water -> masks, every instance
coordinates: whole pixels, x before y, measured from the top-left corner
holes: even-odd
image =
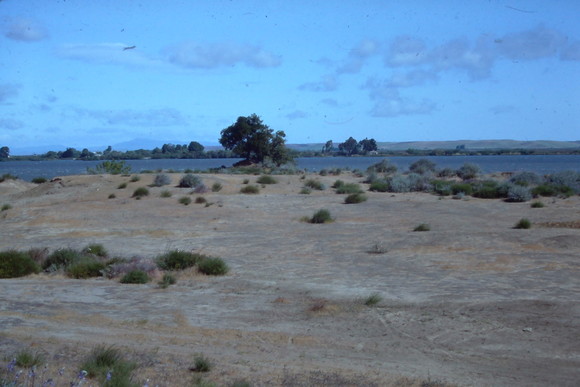
[[[499,155],[495,156],[432,156],[386,157],[402,171],[406,171],[411,164],[419,159],[424,158],[435,162],[438,168],[448,168],[457,169],[467,162],[478,165],[484,173],[529,171],[541,174],[548,174],[561,171],[571,170],[580,172],[580,155],[534,155],[518,156]],[[43,177],[49,179],[59,176],[82,174],[87,174],[87,168],[93,168],[102,161],[53,160],[55,161],[26,161],[0,162],[0,175],[9,173],[25,180],[30,180],[37,177]],[[170,169],[180,171],[187,169],[202,170],[224,166],[229,167],[241,159],[151,159],[149,160],[127,160],[133,171],[138,172],[145,170],[166,170]],[[297,158],[296,168],[314,172],[324,169],[337,168],[346,168],[363,170],[383,159],[382,157],[315,157],[311,158]]]

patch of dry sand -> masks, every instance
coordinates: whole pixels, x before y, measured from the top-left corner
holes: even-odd
[[[512,225],[525,216],[535,225],[571,225],[580,221],[580,197],[545,201],[546,207],[532,210],[528,203],[507,203],[497,200],[454,200],[421,193],[400,194],[368,193],[367,203],[343,205],[344,197],[330,189],[299,195],[303,182],[299,176],[276,176],[280,183],[262,187],[259,195],[239,194],[245,178],[254,183],[257,176],[225,175],[201,175],[207,187],[218,181],[224,188],[219,192],[202,194],[210,204],[179,205],[178,199],[191,193],[176,186],[181,174],[172,174],[172,186],[149,187],[150,195],[140,200],[130,198],[135,188],[150,185],[155,175],[142,174],[138,183],[121,176],[66,176],[60,181],[37,185],[14,183],[9,187],[0,184],[0,203],[11,203],[12,209],[0,213],[0,249],[83,247],[90,243],[102,243],[112,256],[139,256],[152,258],[170,249],[194,250],[224,258],[233,270],[227,276],[214,278],[188,273],[178,274],[178,284],[162,290],[155,285],[124,285],[105,279],[73,280],[58,276],[38,275],[20,279],[0,280],[0,348],[4,354],[27,345],[46,351],[55,363],[80,360],[95,344],[113,344],[123,348],[141,365],[137,376],[164,385],[182,385],[192,377],[187,370],[195,353],[202,353],[215,360],[216,368],[207,378],[223,384],[243,377],[257,385],[412,385],[431,378],[461,385],[575,386],[580,378],[580,263],[580,229],[569,227],[533,227],[529,230],[515,230]],[[299,221],[322,207],[328,209],[337,221],[319,226]],[[362,300],[375,292],[384,298],[376,308],[365,307]],[[330,187],[337,177],[310,175]],[[431,232],[411,232],[419,223],[429,223]],[[339,178],[353,183],[361,179],[343,173]],[[174,195],[168,199],[159,196],[166,188]],[[127,189],[116,188],[127,181]]]

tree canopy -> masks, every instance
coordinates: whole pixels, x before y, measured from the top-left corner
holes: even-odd
[[[245,117],[239,116],[235,123],[224,129],[221,132],[220,144],[225,148],[253,163],[262,163],[269,158],[275,165],[279,166],[292,160],[289,150],[285,145],[285,133],[282,131],[275,132],[262,122],[261,118],[255,114]]]

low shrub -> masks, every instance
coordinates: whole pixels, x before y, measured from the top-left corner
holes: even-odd
[[[573,189],[567,186],[556,185],[549,183],[545,183],[532,188],[531,193],[535,196],[545,196],[543,197],[559,196],[568,197],[574,194]]]
[[[38,352],[34,353],[30,349],[25,349],[18,352],[14,358],[15,362],[18,367],[29,368],[42,365],[45,361],[44,355]]]
[[[420,159],[410,165],[409,170],[410,172],[415,173],[421,175],[430,175],[434,173],[436,169],[436,164],[433,162],[427,159]]]
[[[437,177],[444,178],[449,178],[453,177],[457,175],[456,171],[451,168],[447,168],[449,167],[441,169],[437,173]]]
[[[225,275],[229,270],[229,268],[225,262],[221,258],[215,257],[205,257],[198,262],[198,270],[202,273],[208,275]]]
[[[95,243],[87,245],[83,250],[83,253],[90,254],[100,257],[107,257],[108,253],[105,248],[102,244]]]
[[[312,192],[313,191],[309,188],[305,187],[303,187],[299,193],[302,194],[311,194]]]
[[[458,195],[456,194],[462,193],[465,195],[471,195],[473,192],[473,186],[467,183],[455,183],[450,186],[451,192],[454,195]]]
[[[218,182],[216,182],[212,184],[211,191],[214,192],[219,192],[224,187]]]
[[[107,386],[118,386],[135,387],[141,385],[136,383],[132,382],[131,374],[136,367],[136,364],[125,360],[120,350],[112,346],[99,346],[94,348],[81,364],[82,372],[86,373],[86,377],[97,379],[100,385]]]
[[[117,186],[117,189],[123,189],[127,188],[127,185],[129,185],[125,182],[121,183]]]
[[[248,184],[249,182],[249,178],[248,180],[247,178],[243,180],[242,183],[243,184]]]
[[[423,232],[430,231],[430,226],[428,224],[422,223],[414,228],[413,231],[418,232]]]
[[[356,204],[364,202],[367,200],[367,196],[362,193],[355,193],[348,195],[345,199],[345,204]]]
[[[117,196],[113,193],[111,193],[110,195],[109,193],[108,199],[115,199],[116,197]]]
[[[25,276],[31,274],[35,274],[40,272],[40,266],[32,259],[28,253],[15,250],[0,251],[0,278],[15,278]]]
[[[149,190],[145,187],[140,187],[134,190],[132,197],[133,197],[137,199],[140,199],[144,197],[149,195]]]
[[[205,184],[202,183],[198,185],[193,189],[193,193],[201,194],[209,192],[209,190]]]
[[[580,172],[570,171],[561,171],[548,176],[548,182],[555,186],[560,187],[567,187],[562,189],[561,193],[569,192],[570,196],[575,193],[580,193]]]
[[[104,275],[109,279],[117,277],[121,277],[130,272],[137,270],[142,271],[151,275],[156,275],[158,270],[158,265],[152,260],[138,257],[134,257],[130,259],[118,258],[114,258],[107,261],[104,271]]]
[[[410,173],[410,174],[406,176],[406,181],[407,180],[410,191],[419,192],[430,192],[432,188],[430,182],[430,178],[426,175],[414,173]]]
[[[105,268],[105,264],[96,260],[96,259],[88,257],[84,257],[66,267],[65,272],[68,277],[78,279],[84,279],[94,277],[99,277],[103,275],[103,271]]]
[[[182,188],[194,188],[202,184],[202,179],[197,176],[190,173],[188,173],[181,178],[178,186]]]
[[[195,202],[197,204],[202,204],[207,203],[207,199],[203,197],[199,196],[200,197],[196,197]]]
[[[201,254],[185,251],[177,250],[173,250],[167,252],[162,255],[158,256],[155,260],[158,267],[163,270],[182,270],[193,266],[203,259],[208,257]]]
[[[388,190],[389,192],[400,193],[409,192],[410,190],[410,185],[409,180],[406,176],[400,175],[396,175],[391,177],[387,179],[388,185]]]
[[[59,249],[50,254],[47,258],[42,264],[42,269],[46,271],[55,271],[60,269],[64,269],[68,266],[79,260],[83,256],[80,252],[76,250],[67,248],[68,249]]]
[[[524,186],[528,186],[541,184],[542,180],[540,176],[535,173],[531,172],[521,172],[512,176],[509,181],[517,185]]]
[[[319,180],[309,179],[310,180],[306,180],[304,184],[305,187],[310,188],[314,190],[323,190],[325,189],[325,185],[321,182]]]
[[[364,305],[369,306],[374,306],[381,302],[382,300],[382,298],[379,293],[373,293],[364,299]]]
[[[319,209],[309,220],[309,222],[315,224],[320,224],[329,223],[333,221],[333,219],[330,213],[327,209]]]
[[[257,179],[257,183],[260,184],[266,185],[269,184],[277,184],[278,182],[275,178],[269,175],[262,175]]]
[[[140,181],[141,177],[137,175],[132,175],[134,176],[131,176],[130,182],[136,182]]]
[[[120,174],[125,175],[131,173],[131,166],[124,161],[108,160],[96,165],[94,169],[90,168],[87,168],[87,172],[90,174],[109,174],[116,175]]]
[[[157,174],[155,177],[152,185],[158,187],[159,187],[171,184],[171,178],[169,175],[165,174]]]
[[[346,183],[342,180],[339,179],[335,180],[335,181],[331,187],[332,188],[336,189],[341,187]]]
[[[531,223],[527,218],[523,218],[519,220],[514,226],[515,229],[530,229],[532,224]]]
[[[194,372],[209,372],[212,368],[213,367],[211,362],[209,359],[202,355],[196,355],[194,359],[194,364],[192,368],[190,369]]]
[[[432,180],[431,183],[432,191],[437,194],[443,196],[448,196],[452,194],[453,192],[453,188],[452,188],[454,184],[452,182],[443,180]],[[469,188],[470,192],[472,192],[472,189],[470,185]]]
[[[0,207],[0,212],[5,211],[6,211],[12,208],[13,207],[9,204],[3,204],[1,208]]]
[[[126,284],[144,284],[149,283],[150,279],[149,275],[145,272],[140,270],[133,270],[124,275],[121,279],[120,282]]]
[[[367,172],[372,172],[388,174],[393,174],[397,172],[397,167],[393,164],[387,159],[383,159],[383,160],[375,164],[374,164],[367,168]]]
[[[387,181],[383,180],[375,180],[370,184],[369,191],[380,192],[388,192],[389,190],[389,184]]]
[[[514,185],[509,188],[507,194],[507,202],[524,202],[528,201],[532,199],[532,194],[530,190],[527,186],[518,185]]]
[[[339,194],[355,194],[362,193],[363,191],[358,183],[344,183],[338,187],[336,187],[336,193]]]
[[[477,177],[481,170],[480,170],[479,166],[476,165],[471,163],[466,163],[456,171],[457,176],[464,180],[469,180],[473,179]]]
[[[8,180],[14,180],[18,179],[18,177],[9,173],[6,173],[1,176],[0,177],[0,183],[5,181]]]
[[[167,190],[163,190],[162,192],[161,190],[160,197],[164,198],[168,198],[172,196],[172,195],[171,191]]]
[[[479,182],[473,184],[473,196],[476,197],[486,199],[492,199],[501,198],[502,195],[499,189],[500,188],[498,182],[491,180],[487,180]]]
[[[42,177],[36,177],[31,180],[32,183],[39,184],[46,183],[48,180],[46,178]]]
[[[175,277],[171,274],[164,274],[161,280],[161,281],[158,282],[159,287],[163,289],[164,289],[170,286],[170,285],[174,285],[177,282]]]
[[[539,201],[538,201],[531,203],[531,208],[541,208],[545,207],[544,203]]]
[[[178,201],[179,203],[184,205],[186,206],[190,204],[191,204],[192,201],[190,197],[186,196],[184,196],[178,199]]]
[[[319,171],[319,175],[322,176],[327,176],[328,174],[329,173],[327,169],[323,169]]]
[[[247,185],[243,187],[242,187],[240,191],[241,193],[246,194],[259,194],[260,190],[258,186],[252,185]]]

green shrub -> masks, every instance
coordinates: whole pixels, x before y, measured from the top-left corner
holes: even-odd
[[[305,187],[310,188],[316,190],[324,190],[325,188],[324,184],[321,182],[317,180],[312,179],[308,179],[304,184]]]
[[[336,193],[339,194],[355,194],[362,193],[363,191],[358,183],[345,183],[336,188]]]
[[[140,179],[140,176],[136,175],[133,175],[130,180],[130,182],[136,182],[140,181],[141,177]]]
[[[330,187],[336,189],[341,187],[346,183],[342,180],[338,179],[333,183],[334,184]]]
[[[418,232],[423,232],[430,231],[430,226],[428,224],[422,223],[414,228],[413,231]]]
[[[134,190],[132,197],[133,197],[137,199],[141,199],[141,198],[149,195],[149,190],[145,187],[140,187]]]
[[[199,196],[200,197],[196,197],[195,202],[197,204],[202,204],[207,203],[207,199],[203,197]]]
[[[382,300],[382,298],[379,293],[374,293],[370,295],[364,300],[364,305],[369,306],[374,306],[381,302]]]
[[[172,193],[168,190],[163,190],[162,192],[161,190],[160,197],[164,198],[168,198],[172,196]]]
[[[87,167],[87,172],[90,174],[113,174],[111,175],[123,174],[123,175],[131,173],[131,167],[124,161],[107,160],[99,164],[93,169]]]
[[[67,276],[71,278],[79,279],[83,279],[102,276],[103,271],[105,268],[105,264],[96,260],[95,258],[84,257],[71,264],[66,267],[65,271]]]
[[[38,352],[34,353],[28,349],[26,349],[18,352],[14,359],[15,359],[15,363],[18,367],[27,368],[31,368],[35,366],[39,366],[43,364],[45,360],[43,355]]]
[[[320,224],[329,223],[333,221],[333,219],[329,211],[325,209],[319,209],[309,220],[309,222],[315,224]]]
[[[519,185],[514,185],[509,188],[507,195],[507,201],[512,202],[524,202],[528,201],[532,199],[532,195],[530,190],[528,187]]]
[[[221,258],[215,257],[205,257],[198,262],[198,268],[201,273],[208,275],[225,275],[229,270],[227,265]]]
[[[566,197],[573,195],[573,191],[570,187],[566,186],[562,186],[554,185],[549,183],[545,183],[532,188],[531,193],[535,196],[542,196],[547,197],[556,196],[560,195]]]
[[[452,188],[454,184],[451,182],[443,180],[432,180],[431,183],[432,188],[433,192],[439,195],[443,196],[447,196],[452,194],[453,193]],[[472,192],[472,189],[470,185],[469,191]]]
[[[208,257],[204,255],[196,253],[178,250],[171,250],[157,257],[155,261],[158,267],[163,270],[182,270],[193,266],[203,259]]]
[[[515,184],[522,186],[526,186],[537,185],[541,183],[542,181],[541,177],[536,174],[537,173],[529,172],[521,172],[517,174],[516,174],[511,177],[509,181]]]
[[[311,194],[312,192],[313,191],[309,188],[305,187],[303,187],[299,193],[302,194]]]
[[[194,358],[194,365],[191,369],[192,371],[197,372],[209,372],[212,368],[212,364],[210,360],[204,356],[203,355],[199,355]]]
[[[569,193],[568,197],[576,193],[580,193],[580,172],[572,171],[561,171],[548,176],[548,182],[553,185],[561,188],[561,193]]]
[[[45,261],[43,262],[42,267],[44,270],[53,271],[60,269],[64,269],[68,266],[81,259],[82,255],[79,251],[72,249],[58,249],[49,255]]]
[[[170,285],[174,285],[177,282],[175,277],[171,274],[164,274],[161,281],[157,282],[161,289],[162,288],[164,289],[170,286]]]
[[[367,167],[367,172],[372,172],[388,174],[393,174],[397,172],[397,167],[393,164],[387,159],[383,159],[382,161],[373,165],[371,165],[368,169]]]
[[[345,204],[355,204],[364,202],[367,200],[367,196],[362,193],[355,193],[348,195],[345,199]]]
[[[169,175],[165,174],[157,174],[155,177],[152,185],[158,187],[159,187],[171,184],[171,178]]]
[[[126,284],[144,284],[149,282],[150,278],[147,273],[141,270],[132,270],[126,274],[121,278],[120,282]]]
[[[545,207],[544,203],[539,201],[538,201],[531,203],[531,208],[541,208]]]
[[[28,253],[12,250],[8,250],[0,252],[0,278],[13,278],[25,276],[31,274],[40,273],[40,266],[32,259]]]
[[[181,178],[178,186],[182,188],[194,188],[202,184],[202,179],[197,176],[190,173],[188,173]]]
[[[323,169],[319,171],[319,175],[322,176],[326,176],[328,175],[328,171],[327,169]]]
[[[267,184],[275,184],[279,182],[273,177],[269,175],[262,175],[257,179],[257,183],[260,184],[266,185]]]
[[[81,369],[85,372],[87,377],[97,379],[100,384],[104,386],[132,387],[136,387],[140,385],[131,381],[131,374],[136,367],[135,364],[124,359],[121,351],[111,346],[99,346],[94,348],[81,364]]]
[[[42,177],[36,177],[31,180],[32,183],[39,184],[46,183],[48,180],[46,178]]]
[[[178,199],[178,201],[179,203],[187,206],[187,205],[191,204],[192,201],[190,197],[186,196],[184,196]]]
[[[8,180],[14,180],[18,179],[18,177],[9,173],[5,173],[7,174],[3,174],[0,178],[0,183],[5,181]]]
[[[515,229],[529,229],[531,228],[531,224],[530,220],[526,219],[527,218],[523,218],[519,220],[514,226]]]
[[[248,184],[249,183],[249,179],[244,179],[242,183],[243,184]]]
[[[87,245],[83,250],[83,253],[90,254],[100,257],[107,257],[108,253],[105,248],[102,244],[95,243]]]
[[[108,199],[115,199],[116,197],[117,196],[113,193],[111,193],[110,195],[109,193]]]
[[[432,174],[435,172],[436,168],[436,164],[433,162],[427,159],[420,159],[410,165],[409,170],[410,172],[422,175],[428,174]]]
[[[224,187],[218,182],[216,182],[212,184],[211,191],[214,192],[219,192]]]
[[[127,188],[127,185],[129,185],[125,182],[121,183],[120,183],[117,188],[118,189],[123,189]]]
[[[472,195],[473,191],[473,186],[467,183],[455,183],[450,186],[452,195],[456,195],[462,193],[466,195]]]
[[[0,207],[0,212],[2,211],[6,211],[12,208],[13,207],[9,204],[3,204],[1,208]]]
[[[376,180],[372,182],[371,183],[369,189],[370,191],[379,192],[388,192],[389,190],[389,183],[385,180]]]
[[[241,188],[240,192],[246,194],[259,194],[260,190],[258,186],[252,185],[248,185]]]
[[[410,185],[409,178],[405,176],[401,175],[395,175],[388,178],[387,183],[388,181],[388,192],[402,193],[410,191]]]
[[[473,196],[479,198],[490,199],[501,198],[502,195],[499,189],[500,188],[498,182],[491,180],[488,180],[479,182],[473,184]]]
[[[477,165],[470,163],[466,163],[456,171],[457,176],[458,176],[464,180],[470,180],[476,178],[479,173],[480,173],[480,169]]]

